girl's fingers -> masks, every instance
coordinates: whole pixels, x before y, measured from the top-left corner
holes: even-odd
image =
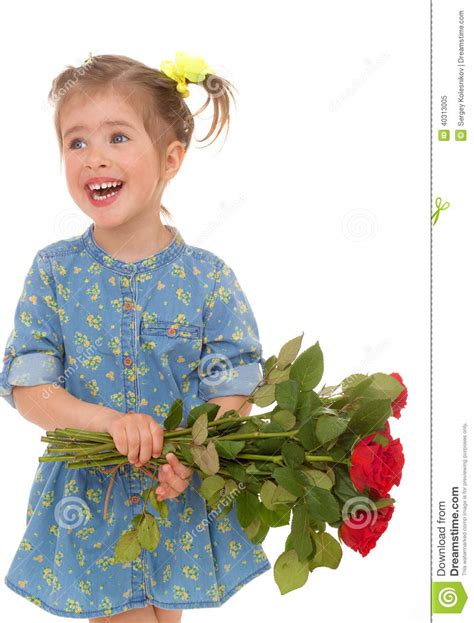
[[[153,446],[152,455],[156,458],[160,456],[162,449],[164,440],[163,435],[163,429],[156,421],[150,421],[150,430],[152,435],[153,441]]]
[[[187,480],[192,475],[193,471],[192,469],[182,464],[176,456],[176,455],[169,451],[166,455],[166,459],[172,468],[174,473],[181,478]]]
[[[126,430],[128,446],[128,457],[130,463],[134,463],[138,460],[138,456],[140,447],[140,434],[138,429],[136,425],[130,421],[126,426]]]
[[[146,426],[140,426],[139,430],[140,438],[140,448],[138,465],[140,466],[146,464],[150,459],[152,454],[152,450],[153,442],[150,427],[145,425]]]
[[[159,471],[159,479],[160,483],[156,490],[158,498],[160,499],[160,494],[164,497],[176,497],[182,493],[185,490],[189,483],[176,474],[171,466],[167,465],[161,465]]]

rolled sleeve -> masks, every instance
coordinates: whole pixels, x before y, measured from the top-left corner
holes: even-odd
[[[263,366],[264,362],[257,323],[249,302],[238,281],[234,271],[222,260],[216,271],[216,280],[213,293],[208,301],[208,312],[204,322],[203,345],[199,367],[199,397],[205,401],[215,397],[234,395],[249,395],[263,378]]]
[[[63,344],[59,310],[54,289],[54,282],[49,261],[38,252],[24,281],[23,290],[17,305],[14,317],[14,326],[7,341],[3,359],[3,368],[0,374],[0,394],[13,408],[17,408],[12,393],[13,386],[30,386],[57,382],[64,387],[64,344]]]

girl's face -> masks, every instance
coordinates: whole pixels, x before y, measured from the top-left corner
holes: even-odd
[[[60,123],[63,142],[63,153],[68,189],[75,203],[100,227],[110,228],[125,224],[138,216],[155,218],[161,206],[162,182],[174,176],[179,169],[184,153],[183,145],[177,141],[168,146],[164,178],[160,178],[160,163],[156,147],[145,130],[141,117],[128,102],[126,97],[109,91],[91,96],[80,94],[74,96],[65,104],[60,116]],[[99,190],[90,188],[90,184],[116,181],[121,181],[123,185]],[[104,195],[112,196],[100,199]]]

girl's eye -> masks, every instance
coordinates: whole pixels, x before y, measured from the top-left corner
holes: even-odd
[[[120,134],[115,134],[113,138],[121,136],[125,138],[127,142],[129,140],[128,137],[127,138],[124,134],[118,133]],[[119,141],[122,142],[124,141]]]
[[[129,140],[127,136],[121,133],[120,133],[113,135],[112,142],[115,144],[119,144],[125,141],[114,142],[114,139],[117,137],[122,137],[126,139],[126,141],[125,142]],[[77,149],[73,146],[77,143],[84,142],[83,139],[74,139],[70,144],[70,149],[75,150]]]

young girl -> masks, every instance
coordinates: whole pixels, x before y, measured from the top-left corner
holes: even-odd
[[[29,498],[26,530],[5,579],[7,586],[33,603],[56,615],[93,621],[180,622],[182,609],[219,607],[248,582],[271,568],[263,548],[252,544],[237,520],[235,509],[217,519],[198,490],[202,477],[169,452],[159,470],[157,496],[168,501],[169,515],[165,520],[149,504],[147,510],[157,516],[161,537],[155,552],[143,549],[133,563],[114,562],[114,546],[142,508],[141,491],[151,485],[152,477],[141,469],[152,457],[160,456],[163,445],[163,422],[175,398],[184,400],[183,427],[191,408],[208,400],[221,405],[218,417],[232,407],[247,415],[252,405],[242,404],[261,379],[264,360],[254,315],[232,269],[213,252],[187,244],[176,227],[162,224],[160,214],[170,215],[160,202],[165,186],[179,171],[193,134],[194,122],[186,101],[190,81],[202,86],[208,94],[203,110],[212,98],[214,114],[208,137],[217,129],[216,139],[229,120],[230,84],[211,70],[201,58],[178,53],[175,62],[163,62],[159,71],[127,57],[111,55],[91,57],[79,68],[69,67],[54,79],[49,99],[55,105],[55,124],[70,193],[77,206],[94,221],[81,235],[55,242],[36,252],[15,312],[14,327],[7,342],[0,382],[0,394],[26,418],[47,430],[70,427],[111,433],[118,450],[130,460],[116,472],[105,520],[103,510],[110,474],[101,468],[68,469],[65,462],[39,462]]]

